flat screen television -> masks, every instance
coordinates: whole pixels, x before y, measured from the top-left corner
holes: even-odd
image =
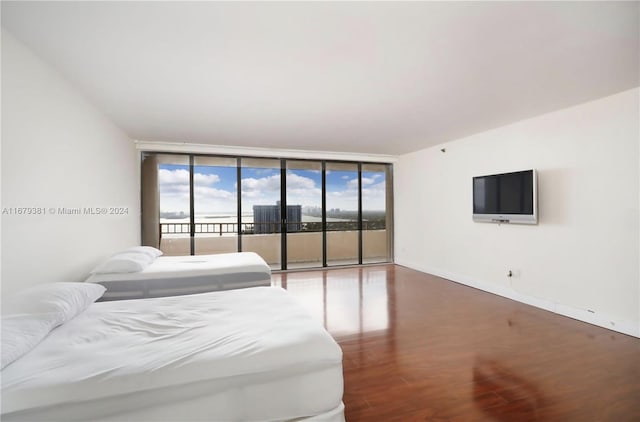
[[[473,220],[480,222],[537,224],[537,172],[533,169],[515,172],[473,177]]]

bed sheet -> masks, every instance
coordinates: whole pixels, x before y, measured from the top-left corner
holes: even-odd
[[[257,254],[249,252],[209,255],[159,257],[143,271],[131,273],[107,274],[93,274],[85,281],[102,284],[108,289],[102,300],[114,300],[181,295],[260,286],[269,286],[271,282],[271,270],[267,263]]]
[[[155,261],[142,271],[134,273],[108,274],[94,274],[94,278],[101,281],[113,281],[120,280],[125,276],[141,280],[150,279],[173,278],[183,276],[193,276],[217,274],[226,274],[232,272],[243,272],[270,273],[270,268],[260,256],[252,252],[240,252],[236,253],[230,253],[207,255],[179,256],[159,256]]]
[[[244,404],[266,420],[284,420],[326,412],[339,405],[342,395],[341,349],[317,321],[283,289],[272,287],[257,288],[184,296],[96,303],[73,320],[55,330],[36,348],[2,371],[2,419],[18,418],[29,413],[111,401],[107,413],[94,417],[107,419],[134,411],[130,406],[136,404],[148,409],[173,402],[177,404],[210,396],[212,407],[207,417],[215,419],[216,406],[230,400],[224,398],[228,391],[245,390],[256,400]],[[293,406],[288,409],[269,405],[278,403],[263,394],[281,394],[269,383],[276,383],[281,389],[288,378]],[[304,379],[310,374],[322,374],[316,380]],[[252,396],[252,388],[262,394]],[[133,401],[121,400],[128,395]],[[294,395],[297,389],[303,395]]]
[[[342,384],[342,369],[339,364],[331,368],[290,376],[284,375],[264,382],[259,375],[228,380],[213,380],[192,384],[110,397],[82,402],[69,402],[3,415],[2,422],[65,421],[120,422],[143,421],[189,422],[202,421],[212,422],[229,421],[260,422],[285,421],[344,422],[344,407],[341,401],[342,390],[335,387]],[[338,401],[338,405],[331,408]]]

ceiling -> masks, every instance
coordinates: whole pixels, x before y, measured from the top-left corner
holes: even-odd
[[[169,2],[2,2],[2,26],[55,68],[134,140],[399,155],[640,86],[639,2]]]

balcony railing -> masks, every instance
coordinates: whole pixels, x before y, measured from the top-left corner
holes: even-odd
[[[354,230],[344,231],[326,231],[326,252],[323,248],[323,232],[304,232],[292,233],[287,238],[287,267],[291,269],[295,268],[314,267],[322,266],[323,254],[326,253],[328,266],[347,264],[353,264],[358,262],[358,246],[359,232]],[[238,238],[234,234],[219,236],[219,232],[215,234],[203,235],[191,238],[188,233],[173,235],[164,235],[161,240],[159,248],[168,256],[178,256],[194,254],[201,255],[235,252],[238,250]],[[243,236],[242,245],[242,250],[257,253],[274,269],[281,269],[281,262],[280,233]],[[367,230],[362,232],[362,255],[363,263],[386,262],[391,261],[390,254],[388,233],[386,229],[379,230]]]
[[[212,234],[221,236],[238,234],[240,228],[242,235],[264,234],[281,233],[281,223],[277,222],[261,222],[243,223],[239,224],[234,222],[219,222],[215,223],[194,223],[194,234]],[[183,234],[188,235],[191,233],[191,223],[160,223],[160,236],[165,235]],[[322,232],[322,222],[292,222],[287,224],[287,232],[291,233],[298,232]],[[326,231],[351,231],[358,230],[358,223],[354,221],[342,221],[338,222],[326,222]],[[380,221],[362,221],[362,230],[378,230],[385,229],[385,223]]]

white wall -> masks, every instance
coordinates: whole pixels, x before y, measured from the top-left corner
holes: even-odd
[[[640,205],[639,143],[640,89],[636,88],[619,94],[402,156],[395,167],[395,225],[396,263],[417,269],[619,331],[640,336]],[[539,224],[534,226],[472,222],[471,192],[473,176],[526,169],[538,169],[539,193]],[[519,270],[519,276],[509,279],[508,269]]]
[[[3,29],[2,37],[2,210],[2,297],[13,291],[39,283],[59,281],[80,281],[103,258],[121,248],[140,243],[138,159],[134,144],[125,134],[111,123],[48,65],[35,56]],[[56,215],[60,207],[123,207],[129,210],[127,215]],[[47,215],[8,215],[11,207],[44,207]]]

